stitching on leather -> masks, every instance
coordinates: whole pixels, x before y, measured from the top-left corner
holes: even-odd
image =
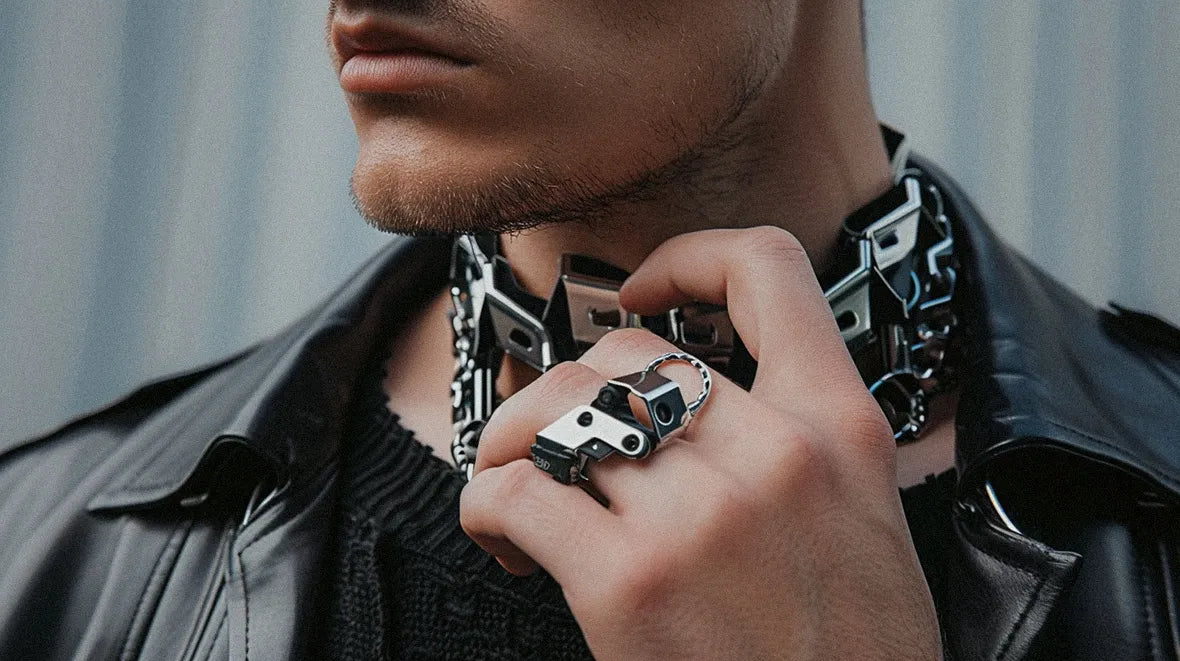
[[[248,661],[250,657],[250,642],[249,627],[250,623],[249,608],[249,593],[244,558],[244,554],[250,547],[267,535],[263,534],[254,537],[236,552],[241,578],[243,598],[244,631],[245,643],[245,660]]]
[[[119,659],[131,659],[133,654],[133,646],[142,645],[143,639],[132,641],[140,624],[140,617],[150,597],[163,591],[163,587],[156,584],[163,576],[172,574],[176,564],[176,556],[171,553],[177,548],[187,536],[191,523],[187,525],[183,524],[173,529],[164,547],[156,559],[153,569],[139,597],[131,619],[131,623],[119,655]],[[171,556],[172,562],[164,561]]]
[[[1177,617],[1177,606],[1180,606],[1180,601],[1177,597],[1174,587],[1174,576],[1180,576],[1175,571],[1175,562],[1173,558],[1173,541],[1164,538],[1158,540],[1156,545],[1160,564],[1160,571],[1163,592],[1162,599],[1164,603],[1163,615],[1167,619],[1168,633],[1168,642],[1171,646],[1173,660],[1180,658],[1180,617]],[[1180,541],[1180,536],[1175,538]]]
[[[160,570],[161,563],[159,563],[166,551],[157,560],[156,566],[154,567],[146,585],[137,602],[137,605],[132,615],[130,628],[119,655],[119,659],[123,660],[131,658],[132,654],[131,647],[133,643],[132,638],[144,607],[148,597],[148,593],[152,591],[153,585]]]
[[[219,601],[225,598],[226,584],[226,571],[231,568],[224,568],[210,574],[202,592],[202,599],[200,603],[200,618],[194,624],[189,633],[185,647],[187,651],[185,658],[189,661],[195,661],[203,643],[209,640],[211,630],[209,625],[218,623],[219,619],[225,617],[228,609],[221,609],[220,614],[217,605]],[[217,547],[216,557],[225,557],[231,542],[224,533],[220,537]],[[216,630],[212,630],[212,635],[216,635]]]
[[[1151,584],[1149,578],[1149,568],[1140,559],[1138,553],[1132,552],[1132,559],[1139,577],[1140,587],[1141,606],[1143,618],[1142,630],[1146,640],[1151,659],[1160,659],[1161,656],[1156,637],[1156,629],[1153,611],[1151,607]]]
[[[210,641],[210,644],[208,652],[205,656],[206,661],[212,658],[217,646],[216,644],[224,630],[228,617],[228,613],[222,613],[217,627]]]
[[[244,557],[244,553],[256,543],[269,536],[274,530],[267,530],[255,536],[235,552],[241,576],[243,603],[245,650],[245,661],[250,659],[250,640],[249,594]],[[289,502],[300,503],[303,496],[308,489],[319,488],[321,479],[309,480],[309,483],[298,493],[288,494]],[[320,468],[321,474],[331,470],[334,463],[330,462]],[[242,532],[245,528],[239,527],[238,532]]]
[[[1029,568],[1023,567],[1003,558],[979,545],[968,534],[961,537],[971,546],[988,557],[1029,577],[1036,579],[1037,583],[1024,607],[1010,627],[996,655],[995,659],[1004,659],[1014,640],[1016,635],[1031,612],[1033,606],[1037,603],[1039,596],[1049,579],[1049,575],[1039,573]],[[1035,548],[1033,549],[1043,557],[1049,557],[1043,552]]]
[[[237,555],[242,584],[243,602],[244,626],[245,650],[245,660],[248,661],[250,657],[250,643],[249,628],[250,624],[248,584],[247,584],[245,564],[242,557],[242,554],[248,546],[242,549]]]
[[[1031,612],[1033,605],[1037,603],[1038,598],[1048,579],[1046,577],[1039,580],[1028,601],[1011,627],[1000,648],[997,653],[996,659],[1004,659],[1013,642],[1017,633]]]

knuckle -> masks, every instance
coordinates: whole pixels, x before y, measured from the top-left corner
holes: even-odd
[[[528,462],[522,460],[512,462],[495,469],[494,482],[489,494],[494,502],[509,508],[528,500],[532,492],[533,480],[536,476],[536,469]]]
[[[781,437],[766,462],[766,476],[776,496],[787,495],[797,499],[806,490],[825,483],[831,476],[830,461],[817,435],[797,423],[793,423]]]
[[[628,554],[626,565],[620,569],[606,585],[606,603],[620,615],[657,612],[663,609],[661,605],[674,592],[677,581],[679,559],[675,555],[658,546],[645,553]]]
[[[699,498],[703,504],[699,518],[692,527],[694,538],[693,543],[701,545],[704,553],[718,544],[724,547],[740,536],[742,527],[757,519],[767,497],[760,485],[742,480],[736,480],[718,470],[711,474],[707,472],[701,473],[695,483]]]
[[[502,405],[494,410],[480,433],[480,446],[489,446],[497,443],[497,439],[504,435],[506,420],[511,417],[511,405],[506,401]]]
[[[482,471],[476,474],[460,494],[459,515],[460,526],[466,534],[482,546],[485,540],[505,535],[514,528],[514,524],[522,520],[526,513],[537,510],[537,493],[534,471],[530,462],[520,460]]]
[[[896,442],[893,434],[893,430],[881,409],[874,401],[849,414],[845,419],[844,433],[854,447],[859,448],[872,459],[892,461],[896,451]]]
[[[514,404],[507,401],[495,409],[479,434],[479,451],[476,456],[477,460],[477,469],[486,468],[492,456],[500,457],[500,449],[504,448],[516,434],[513,434]]]
[[[471,537],[484,533],[494,516],[500,484],[495,470],[485,470],[476,474],[460,494],[459,520],[461,528]]]
[[[670,345],[646,329],[636,328],[625,328],[612,331],[606,334],[591,350],[608,355],[622,355],[633,354],[647,357],[654,354],[666,351]]]
[[[504,401],[502,405],[496,407],[488,421],[481,436],[481,446],[489,440],[494,445],[500,437],[512,434],[521,423],[527,422],[538,423],[535,419],[542,409],[537,407],[537,403],[561,402],[573,399],[585,399],[601,385],[602,379],[590,367],[571,361],[556,364],[527,387]]]
[[[892,444],[893,431],[881,408],[874,402],[864,404],[849,416],[849,429],[854,439],[868,441],[880,441],[887,438]]]
[[[746,231],[747,249],[750,255],[779,262],[785,261],[792,262],[802,260],[810,264],[805,248],[795,235],[784,229],[773,226],[759,226]]]
[[[470,537],[474,537],[482,532],[486,508],[487,498],[477,485],[472,489],[472,485],[483,484],[480,480],[482,473],[475,476],[469,486],[462,491],[460,495],[459,520],[461,529]]]
[[[572,395],[583,396],[589,390],[595,389],[599,386],[602,379],[593,369],[575,361],[566,361],[555,365],[538,378],[538,386],[542,389],[538,394],[539,401],[551,401],[563,395]]]
[[[743,488],[731,484],[729,487],[718,491],[714,496],[711,506],[709,519],[701,525],[704,538],[708,540],[733,540],[734,526],[740,522],[748,522],[760,509],[760,497],[756,491],[749,488]]]

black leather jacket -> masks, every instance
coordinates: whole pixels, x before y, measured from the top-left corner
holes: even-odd
[[[356,378],[379,342],[387,342],[404,316],[434,294],[419,283],[443,281],[448,247],[442,240],[395,240],[325,303],[275,337],[225,361],[145,386],[121,401],[41,438],[0,447],[0,659],[285,659],[305,656],[316,627],[316,598],[333,521],[340,436]],[[959,487],[953,515],[957,547],[947,550],[947,586],[939,608],[950,658],[1177,659],[1180,601],[1180,332],[1144,314],[1095,311],[995,238],[955,185],[939,174],[960,224],[957,233],[964,255],[966,368],[957,420]],[[990,484],[1011,524],[1025,534],[1010,531],[983,487]]]

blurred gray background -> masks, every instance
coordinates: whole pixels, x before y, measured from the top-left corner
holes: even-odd
[[[356,142],[322,42],[326,0],[298,0],[279,5],[223,0],[147,3],[124,0],[0,0],[0,438],[29,435],[117,396],[144,379],[222,356],[274,332],[327,292],[389,238],[367,227],[352,209],[346,188]],[[958,176],[1002,234],[1093,302],[1114,299],[1180,320],[1180,186],[1180,4],[1172,0],[1115,2],[866,0],[872,82],[881,117],[911,134],[918,148]]]

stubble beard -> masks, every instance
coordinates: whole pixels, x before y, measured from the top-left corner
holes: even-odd
[[[382,165],[358,164],[352,175],[350,189],[357,212],[372,226],[384,232],[418,236],[482,233],[513,233],[557,223],[580,223],[595,229],[610,226],[627,211],[664,200],[688,213],[696,213],[733,191],[734,180],[757,164],[732,158],[756,133],[748,116],[751,104],[761,96],[769,77],[768,69],[755,73],[747,70],[729,85],[729,97],[711,117],[701,120],[694,131],[674,120],[665,120],[663,126],[652,127],[653,135],[672,140],[674,157],[661,163],[647,163],[614,183],[591,171],[562,172],[544,163],[516,163],[510,173],[476,185],[458,186],[450,185],[403,186],[384,176]],[[684,136],[697,136],[697,140],[686,143]]]

